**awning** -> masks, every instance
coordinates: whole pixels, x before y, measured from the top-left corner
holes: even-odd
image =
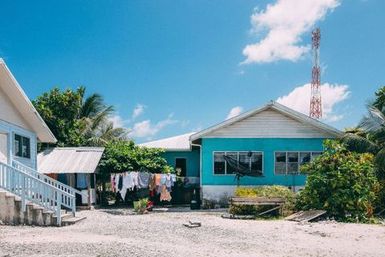
[[[95,173],[100,160],[104,151],[104,148],[86,147],[58,147],[54,148],[48,149],[38,154],[37,159],[37,167],[39,172],[47,174],[58,173]]]

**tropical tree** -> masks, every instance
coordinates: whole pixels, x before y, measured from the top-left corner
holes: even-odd
[[[376,99],[367,107],[368,111],[367,115],[364,116],[357,128],[346,130],[343,140],[347,145],[349,149],[358,152],[367,152],[375,154],[375,161],[378,175],[380,179],[385,179],[385,87],[381,87],[376,93]]]
[[[369,153],[358,153],[347,150],[344,144],[337,141],[326,140],[324,144],[325,150],[323,154],[308,164],[301,167],[301,172],[308,174],[307,182],[304,189],[300,192],[296,203],[298,208],[303,210],[318,209],[326,210],[329,215],[337,220],[355,222],[355,221],[368,222],[373,215],[379,186],[374,170],[373,155]]]
[[[113,106],[105,104],[102,96],[96,93],[86,97],[86,91],[85,87],[80,87],[75,90],[69,89],[62,91],[57,88],[51,90],[38,97],[33,103],[38,111],[58,140],[58,146],[80,146],[82,145],[97,146],[105,145],[107,141],[125,139],[126,133],[125,129],[121,128],[115,128],[108,118],[113,114],[114,110]]]
[[[108,142],[120,141],[127,140],[127,130],[123,128],[115,128],[112,122],[105,122],[101,124],[99,124],[96,128],[91,130],[89,134],[87,136],[87,140],[86,145],[95,146],[106,146]]]
[[[367,152],[374,154],[375,171],[380,184],[380,188],[377,199],[377,208],[380,212],[384,212],[385,204],[385,87],[381,87],[375,94],[376,98],[367,108],[369,112],[362,119],[357,128],[347,130],[343,139],[349,150],[361,153]]]
[[[80,88],[75,91],[70,89],[61,92],[59,88],[54,88],[50,91],[44,93],[35,100],[34,99],[33,104],[37,110],[57,139],[59,146],[77,146],[82,144],[82,138],[80,132],[82,126],[78,118],[82,103],[82,98],[83,96]]]

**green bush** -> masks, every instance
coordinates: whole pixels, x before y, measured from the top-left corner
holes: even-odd
[[[286,187],[282,186],[262,186],[258,187],[238,187],[235,191],[235,197],[263,197],[272,198],[279,197],[285,199],[285,203],[283,207],[283,214],[286,215],[292,213],[294,209],[295,205],[295,193]],[[244,215],[254,215],[258,213],[271,208],[271,206],[263,206],[259,207],[253,206],[243,206],[231,205],[229,211],[231,214]]]
[[[379,186],[374,170],[373,157],[371,154],[361,154],[348,151],[344,145],[336,141],[328,140],[324,143],[325,151],[322,155],[303,167],[301,171],[308,174],[307,182],[304,189],[300,192],[297,201],[297,207],[302,210],[317,209],[322,209],[327,211],[328,215],[340,221],[357,222],[355,221],[368,222],[373,215],[374,204]]]
[[[134,211],[139,214],[141,214],[145,213],[147,209],[148,199],[149,198],[143,198],[138,201],[134,201],[133,203],[134,207]]]

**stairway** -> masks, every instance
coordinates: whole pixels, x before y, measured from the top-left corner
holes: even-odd
[[[59,226],[73,224],[82,219],[75,217],[76,205],[76,199],[75,194],[81,192],[44,175],[15,161],[12,166],[4,163],[0,162],[0,221],[5,224],[14,225],[23,224],[41,226],[50,226],[55,225]],[[71,213],[66,213],[68,209]]]

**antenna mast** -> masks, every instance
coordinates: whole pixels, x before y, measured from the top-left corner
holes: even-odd
[[[322,117],[322,107],[321,94],[320,77],[319,54],[320,39],[321,37],[320,30],[321,29],[317,28],[312,31],[312,40],[313,62],[312,73],[311,90],[310,111],[309,116],[312,118],[318,119]]]

